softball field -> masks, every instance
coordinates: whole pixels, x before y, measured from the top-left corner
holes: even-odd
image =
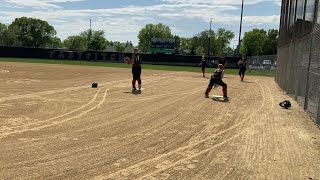
[[[320,131],[304,111],[278,87],[273,78],[265,77],[247,76],[245,82],[241,82],[238,76],[227,74],[224,80],[228,85],[229,102],[221,102],[203,98],[209,80],[201,77],[200,68],[198,73],[146,70],[142,71],[143,89],[142,94],[131,94],[131,69],[62,65],[58,65],[0,62],[0,179],[197,179],[246,179],[299,179],[320,180]],[[278,103],[287,99],[292,102],[293,107],[289,110],[281,109]],[[211,90],[211,95],[222,95],[221,87]],[[99,82],[99,88],[91,89],[91,82]]]

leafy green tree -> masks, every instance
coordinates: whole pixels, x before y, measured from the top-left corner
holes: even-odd
[[[7,31],[7,26],[4,24],[0,23],[0,34],[1,36],[6,29]],[[0,38],[0,40],[1,40],[1,39]]]
[[[63,44],[65,48],[73,50],[87,50],[87,43],[85,38],[79,35],[75,36],[70,36],[65,40],[64,40]]]
[[[204,48],[200,46],[198,47],[197,47],[195,51],[196,51],[196,55],[201,56],[204,54]]]
[[[13,32],[16,35],[17,39],[22,46],[31,47],[44,47],[50,44],[51,39],[56,35],[56,32],[53,26],[49,25],[47,21],[45,21],[38,19],[23,17],[19,18],[16,18],[9,27],[9,30]]]
[[[51,39],[50,48],[62,48],[63,46],[63,44],[60,38],[56,37],[54,37]]]
[[[91,31],[92,35],[90,36],[92,36],[88,42],[89,42],[88,46],[88,50],[101,51],[105,50],[108,44],[108,42],[106,38],[105,39],[104,31]]]
[[[1,23],[0,24],[0,45],[5,46],[16,46],[17,44],[17,39],[15,34],[13,33],[15,32],[10,31],[6,25]]]
[[[193,45],[192,40],[192,38],[181,38],[180,41],[180,45],[182,49],[189,49],[190,50],[191,49]]]
[[[252,31],[246,32],[242,40],[240,51],[242,55],[250,56],[271,55],[276,54],[277,52],[278,38],[278,34],[279,34],[278,30],[273,29],[266,31],[263,29],[253,29]]]
[[[273,55],[277,54],[278,39],[279,31],[276,29],[272,29],[268,30],[267,34],[267,38],[264,44],[263,50],[264,50],[263,54],[266,55]]]
[[[3,46],[18,46],[18,41],[16,35],[13,33],[15,32],[13,32],[8,29],[4,31],[2,35],[3,35],[3,39],[2,37],[0,37],[2,42],[1,42]]]
[[[230,48],[232,47],[229,47],[225,48],[225,49],[223,53],[227,56],[235,56],[236,54],[236,53],[235,49]]]
[[[173,38],[173,34],[172,36],[170,27],[167,26],[161,23],[157,24],[148,24],[143,28],[139,31],[138,37],[139,41],[139,47],[142,52],[146,52],[150,50],[151,48],[151,39],[154,38]]]
[[[181,38],[179,36],[175,35],[174,37],[175,41],[175,45],[176,49],[180,49],[181,47]]]
[[[210,55],[220,55],[227,51],[231,41],[234,37],[234,33],[228,30],[221,28],[216,32],[212,30],[206,30],[201,32],[197,34],[191,38],[181,38],[181,45],[182,49],[190,49],[194,46],[195,47],[201,47],[203,48],[203,52],[204,54],[208,54],[209,46],[209,41],[210,43]],[[210,42],[209,40],[210,37]]]
[[[225,52],[231,49],[228,49],[228,48],[232,39],[235,37],[234,33],[230,31],[223,28],[219,28],[216,34],[213,48],[215,53],[214,55],[221,55],[227,53]]]
[[[108,44],[109,43],[105,37],[104,32],[105,31],[92,31],[89,30],[82,32],[78,35],[74,36],[69,36],[64,42],[64,46],[69,49],[80,50],[84,50],[101,51],[105,50]]]
[[[193,45],[191,49],[190,55],[191,54],[192,55],[196,55],[195,46]]]
[[[114,42],[114,45],[117,52],[124,52],[126,48],[125,45],[119,42]]]

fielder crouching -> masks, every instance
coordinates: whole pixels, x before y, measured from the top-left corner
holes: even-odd
[[[207,89],[205,93],[205,97],[208,98],[209,98],[209,94],[212,89],[214,85],[218,85],[222,86],[223,96],[225,100],[228,100],[227,91],[227,84],[222,81],[224,74],[224,66],[221,64],[219,64],[218,67],[218,69],[216,69],[211,77],[210,82]]]

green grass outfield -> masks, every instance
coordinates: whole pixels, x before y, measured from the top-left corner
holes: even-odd
[[[0,62],[15,62],[32,63],[53,64],[75,65],[90,66],[114,67],[117,68],[130,68],[132,67],[124,63],[99,62],[85,61],[55,60],[39,59],[17,58],[0,58]],[[161,65],[157,65],[143,64],[143,69],[159,70],[176,71],[198,72],[201,72],[201,67],[175,66]],[[275,70],[266,70],[262,69],[264,70],[252,70],[251,72],[247,71],[246,75],[259,76],[263,76],[274,77],[275,75]],[[226,73],[229,74],[233,74],[237,75],[239,70],[235,69],[226,69]],[[213,68],[206,68],[206,72],[208,73],[212,73],[213,72]]]

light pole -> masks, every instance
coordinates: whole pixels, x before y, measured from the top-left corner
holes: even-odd
[[[210,56],[211,44],[211,31],[212,19],[213,19],[212,17],[210,21],[210,25],[209,38],[208,51],[208,56],[207,54],[208,58]]]
[[[88,51],[90,47],[89,48],[90,39],[91,41],[92,27],[92,17],[90,17],[90,27],[88,35],[87,47]]]
[[[241,15],[240,25],[239,40],[237,54],[240,55],[240,51],[241,41],[242,25],[243,13],[244,0],[242,0]]]

